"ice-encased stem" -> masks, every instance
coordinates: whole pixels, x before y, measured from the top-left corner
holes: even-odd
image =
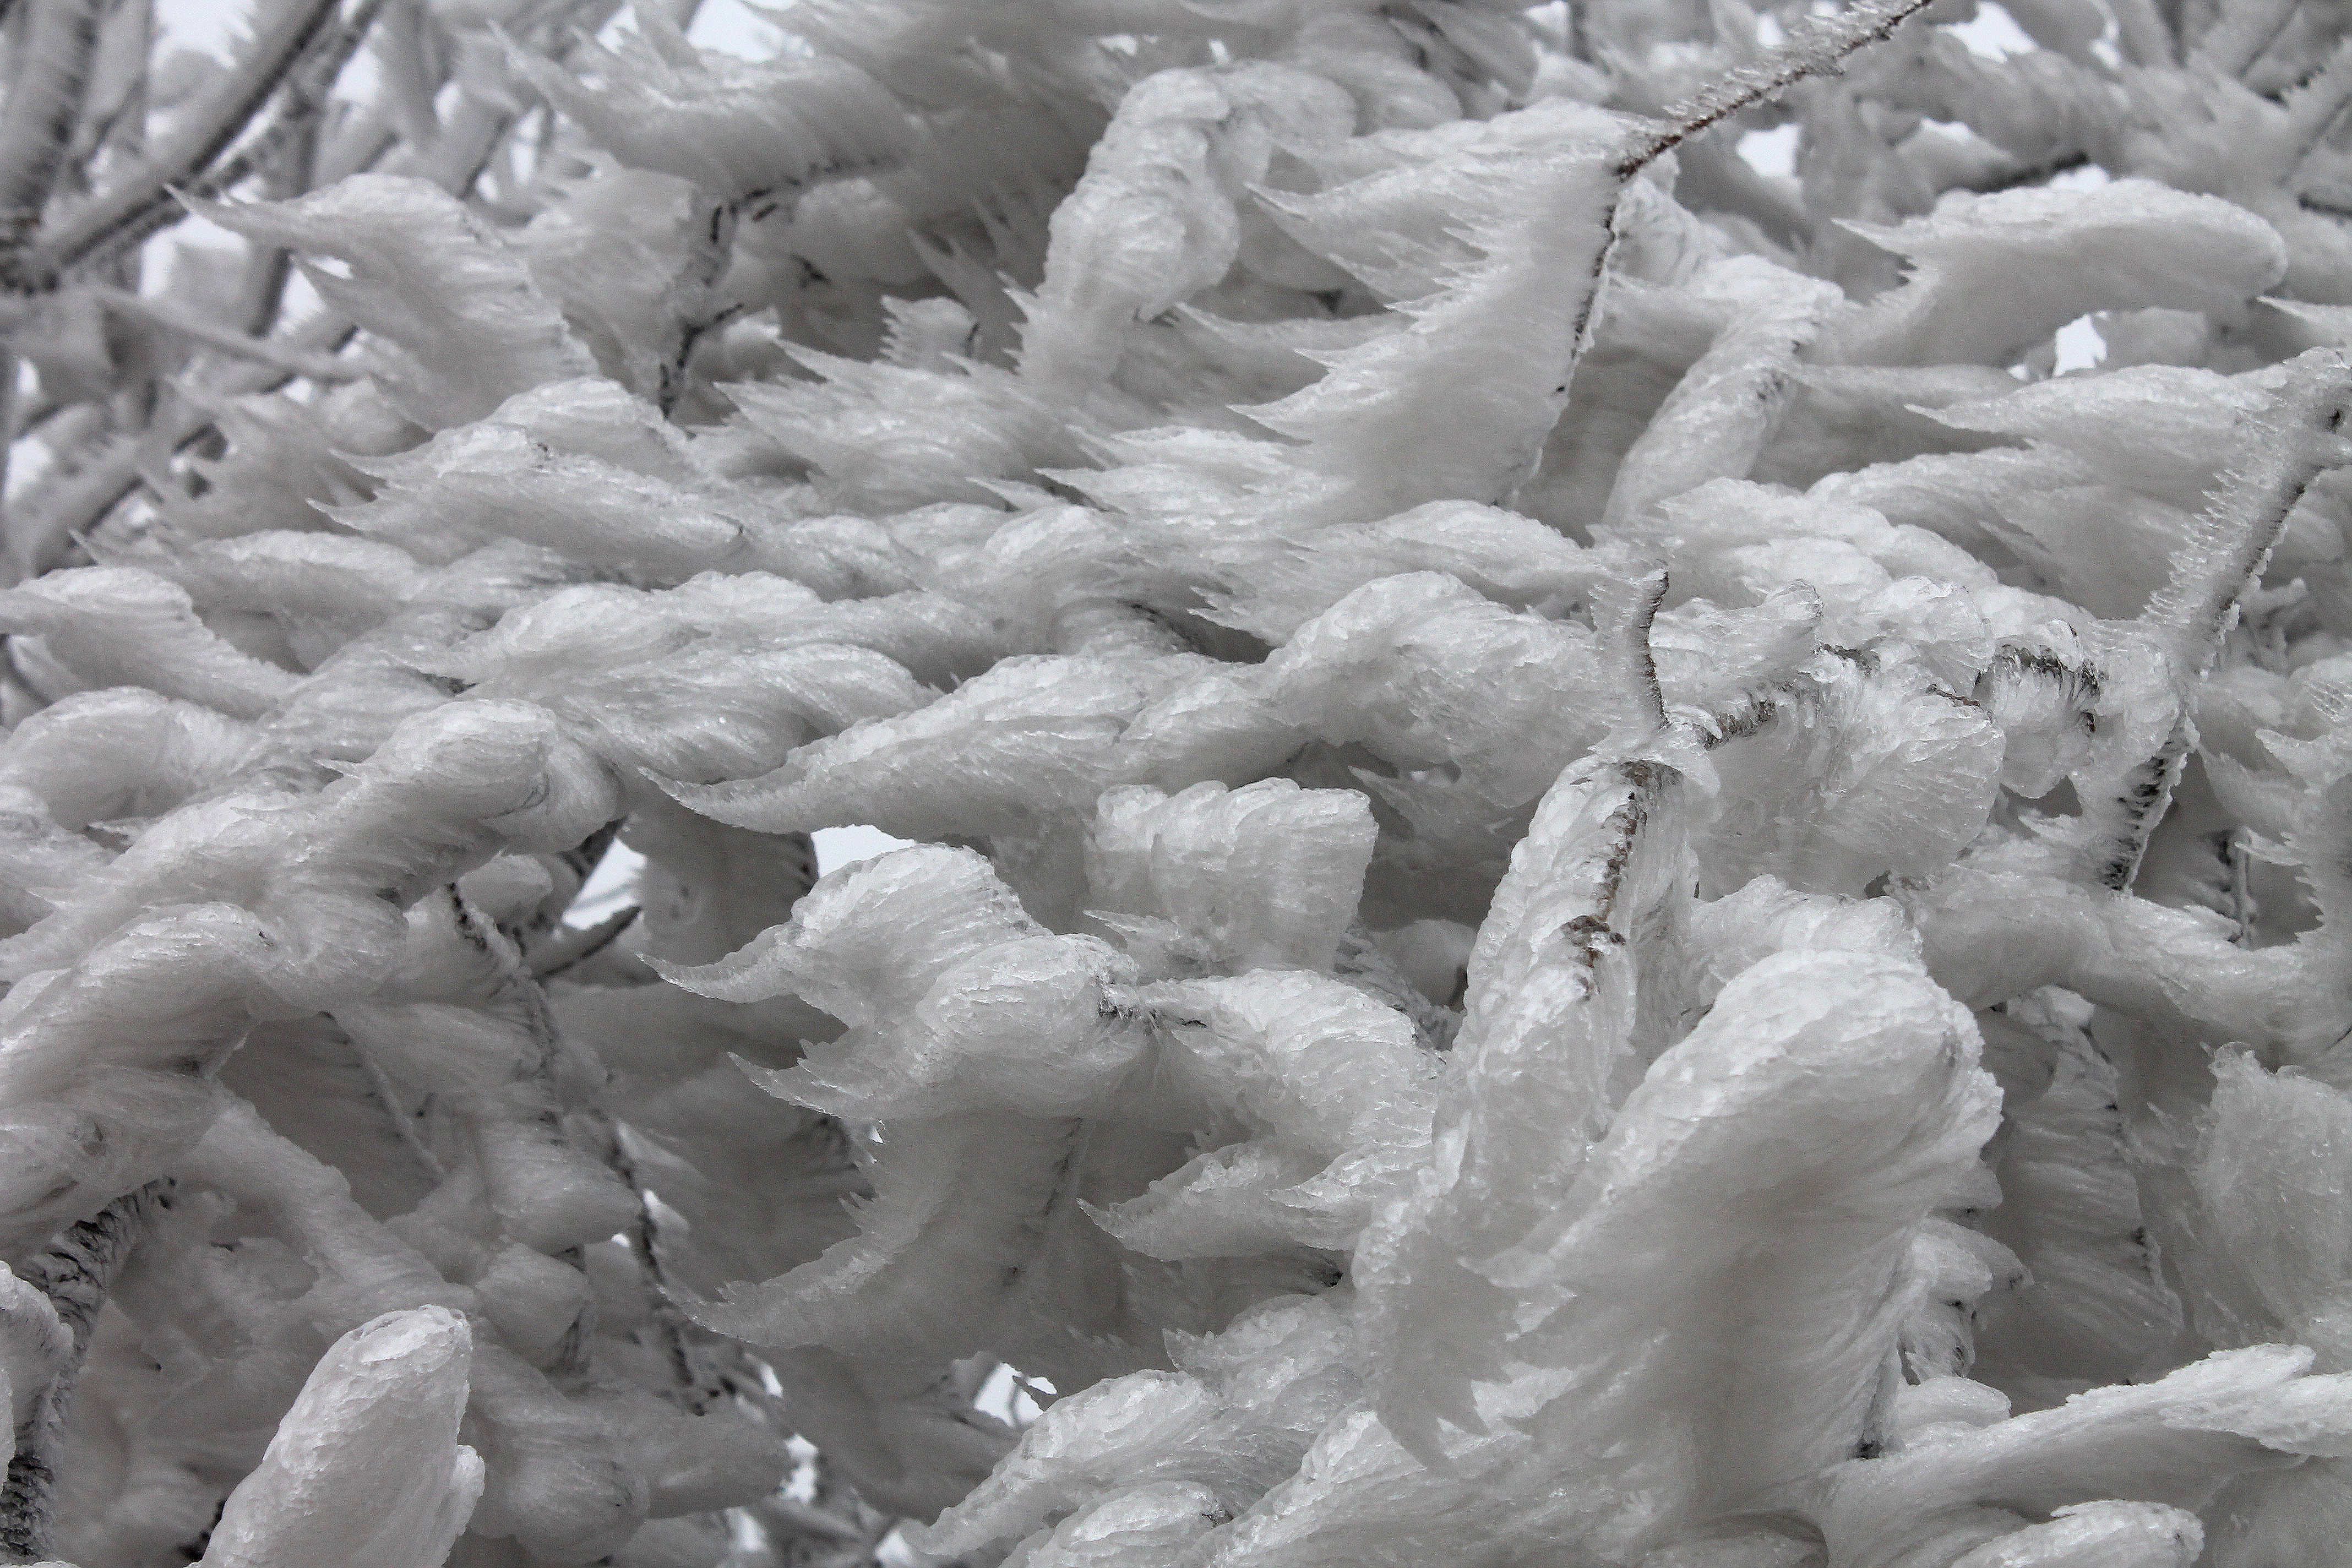
[[[174,208],[173,192],[195,180],[241,135],[333,17],[340,0],[289,0],[262,30],[252,47],[172,140],[94,203],[64,222],[57,234],[34,247],[22,264],[26,278],[41,285],[104,247],[141,234],[142,218]]]
[[[0,1562],[32,1563],[47,1558],[56,1478],[52,1462],[69,1412],[75,1383],[99,1313],[107,1300],[115,1274],[146,1229],[153,1208],[168,1204],[169,1178],[120,1197],[90,1219],[68,1226],[47,1247],[16,1269],[20,1278],[47,1295],[73,1342],[70,1355],[44,1394],[0,1486]]]
[[[2294,374],[2251,435],[2249,458],[2230,472],[2175,561],[2169,583],[2149,604],[2144,618],[2158,633],[2180,703],[2180,717],[2163,747],[2130,770],[2116,786],[2085,800],[2085,845],[2097,885],[2120,891],[2131,887],[2152,833],[2165,815],[2193,742],[2194,696],[2219,658],[2245,594],[2258,582],[2301,499],[2318,476],[2352,459],[2352,444],[2341,433],[2352,408],[2352,369],[2336,350],[2314,350],[2295,362]]]
[[[79,123],[103,15],[99,0],[40,0],[30,23],[26,47],[0,115],[0,283],[19,290],[21,252],[37,226]]]

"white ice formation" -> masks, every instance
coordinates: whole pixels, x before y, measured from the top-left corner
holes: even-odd
[[[12,436],[0,543],[0,1369],[11,1412],[0,1560],[97,1568],[2320,1568],[2352,1561],[2352,9],[2324,0],[796,0],[754,60],[690,39],[691,1],[262,0],[226,63],[151,48],[147,0],[0,0],[0,403]],[[819,877],[810,833],[856,825],[910,845]],[[630,905],[586,919],[581,888],[637,856]],[[214,237],[142,250],[188,203]]]

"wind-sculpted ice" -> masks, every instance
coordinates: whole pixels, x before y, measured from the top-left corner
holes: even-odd
[[[483,1465],[478,1454],[456,1442],[467,1395],[469,1342],[465,1319],[445,1308],[427,1307],[375,1320],[339,1340],[312,1371],[258,1465],[227,1498],[201,1562],[220,1565],[329,1560],[373,1568],[406,1568],[443,1562],[481,1493]]]
[[[149,58],[147,6],[0,5],[0,405],[10,426],[0,658],[0,1562],[249,1568],[2298,1568],[2344,1560],[2352,1494],[2352,21],[2325,5],[1517,0],[799,0],[749,59],[710,47],[689,5],[263,0],[231,63]],[[205,246],[140,251],[184,199],[214,226]],[[835,866],[834,829],[904,841]]]

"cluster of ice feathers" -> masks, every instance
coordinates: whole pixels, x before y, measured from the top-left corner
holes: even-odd
[[[367,374],[241,403],[202,485],[113,515],[67,564],[1,594],[14,726],[0,747],[0,1339],[19,1451],[0,1510],[10,1550],[96,1567],[847,1563],[875,1549],[1032,1567],[2294,1568],[2341,1561],[2352,1527],[2352,444],[2349,17],[2332,5],[2019,3],[2044,49],[1981,58],[1931,17],[1629,0],[1522,12],[1508,0],[801,0],[784,54],[755,64],[696,50],[650,7],[620,43],[512,67],[596,160],[518,227],[390,175],[212,216],[300,258]],[[560,923],[614,828],[646,861],[634,918]],[[918,842],[813,882],[809,831],[849,823]],[[1059,1392],[1021,1432],[971,1405],[1000,1360]],[[1754,173],[1736,137],[1800,123],[1799,179]],[[2096,370],[2053,374],[2053,333],[2089,315],[2106,343]]]

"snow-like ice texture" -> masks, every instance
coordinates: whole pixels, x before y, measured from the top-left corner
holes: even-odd
[[[798,0],[724,51],[683,0],[259,0],[217,58],[158,41],[148,0],[0,0],[0,1561],[105,1568],[2318,1568],[2352,1560],[2352,10],[2285,0]]]

